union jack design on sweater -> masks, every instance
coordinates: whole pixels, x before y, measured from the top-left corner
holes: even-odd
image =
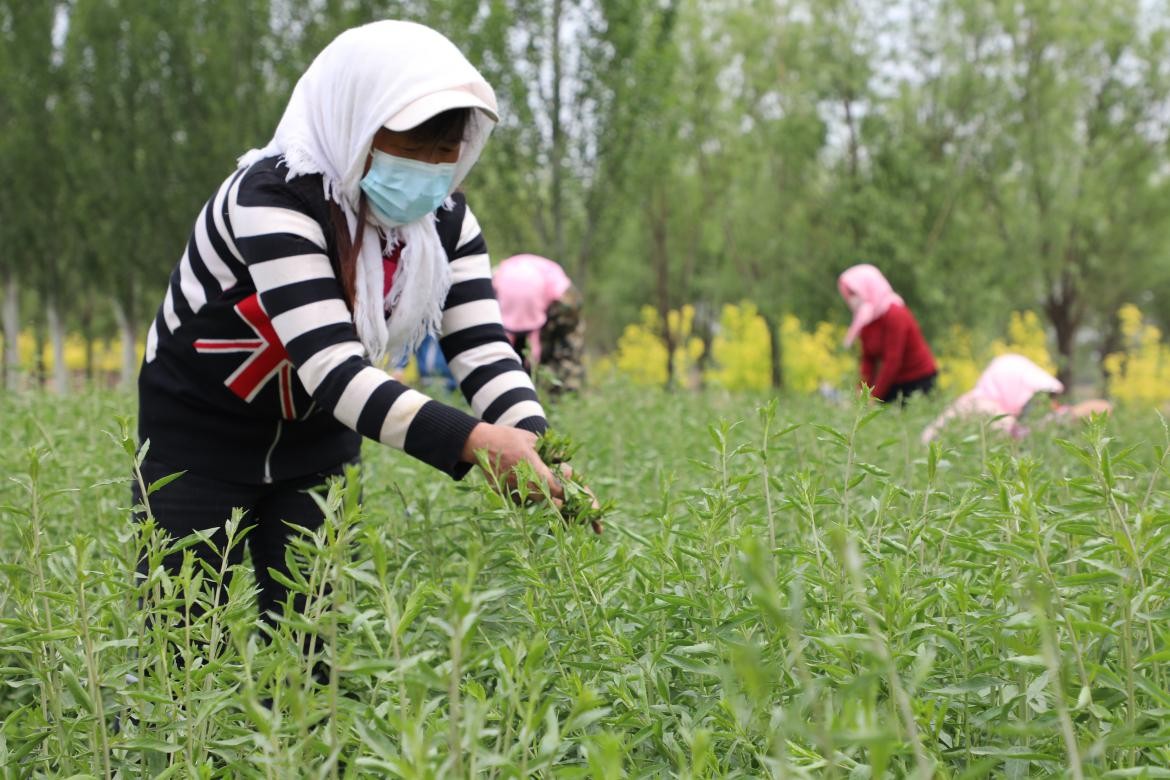
[[[273,157],[230,175],[201,212],[149,332],[139,384],[139,435],[151,443],[151,455],[164,463],[232,481],[258,483],[312,474],[358,458],[361,435],[401,449],[458,479],[470,468],[458,460],[468,434],[479,420],[541,432],[547,424],[531,383],[504,333],[491,282],[490,265],[478,223],[459,193],[454,208],[436,211],[438,232],[451,264],[452,283],[444,308],[440,345],[473,415],[436,401],[399,383],[369,361],[359,341],[337,277],[337,251],[321,176],[302,176],[286,181],[287,169]]]
[[[234,309],[253,330],[256,337],[249,339],[196,339],[193,345],[197,352],[206,353],[244,352],[249,355],[223,383],[245,401],[251,402],[257,394],[274,376],[278,377],[278,390],[283,419],[295,419],[296,415],[292,395],[292,375],[293,365],[270,320],[262,309],[258,294],[254,294],[235,305]]]

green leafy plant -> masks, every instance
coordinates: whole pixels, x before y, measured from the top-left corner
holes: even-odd
[[[558,429],[540,445],[550,464],[588,460],[590,478],[572,477],[612,501],[606,535],[599,537],[564,522],[573,510],[543,501],[519,504],[480,480],[460,488],[399,453],[370,442],[361,469],[319,495],[327,522],[314,533],[293,532],[287,585],[305,604],[271,627],[258,621],[251,568],[188,562],[172,573],[158,564],[198,539],[171,540],[131,518],[130,481],[139,455],[129,426],[100,426],[133,405],[124,395],[0,397],[0,512],[11,531],[0,540],[0,772],[17,777],[636,777],[1159,777],[1169,763],[1170,507],[1166,468],[1170,438],[1153,414],[1115,417],[1012,441],[976,421],[951,427],[927,449],[917,436],[938,409],[930,402],[899,409],[831,405],[810,398],[672,393],[613,387],[559,404]],[[227,545],[247,544],[246,517],[230,518]]]

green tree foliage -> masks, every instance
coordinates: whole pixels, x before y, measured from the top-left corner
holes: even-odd
[[[1168,98],[1165,30],[1150,30],[1137,1],[1040,0],[1003,8],[984,28],[1001,45],[980,77],[989,81],[990,113],[999,120],[988,133],[992,165],[986,165],[985,198],[1000,222],[1004,240],[1003,267],[1016,269],[1025,292],[1041,304],[1055,331],[1063,378],[1071,376],[1074,340],[1083,324],[1108,324],[1119,305],[1165,274],[1165,245],[1170,219],[1165,166]]]
[[[24,287],[39,291],[41,300],[60,289],[60,258],[62,233],[59,220],[66,183],[62,175],[58,151],[61,75],[53,44],[53,27],[59,9],[51,2],[32,3],[4,0],[0,4],[0,102],[0,178],[6,183],[0,189],[0,269],[7,293],[4,326],[6,330],[9,367],[15,356],[15,335],[12,330],[21,326],[16,316],[19,288]]]
[[[608,346],[646,302],[663,312],[694,302],[697,333],[704,335],[721,303],[751,297],[773,324],[789,311],[807,320],[845,318],[833,279],[847,265],[868,260],[882,267],[915,310],[931,338],[955,323],[997,335],[1010,310],[1035,309],[1047,316],[1066,378],[1074,372],[1078,338],[1105,353],[1117,348],[1116,309],[1131,300],[1170,325],[1170,192],[1170,74],[1166,9],[1138,0],[1028,0],[1016,4],[969,0],[499,0],[373,3],[369,0],[209,0],[191,3],[73,0],[56,4],[0,0],[0,177],[0,267],[7,290],[22,290],[27,322],[39,325],[56,297],[67,328],[110,334],[120,318],[127,342],[144,331],[198,211],[240,153],[269,139],[297,76],[326,42],[344,28],[386,15],[432,24],[457,42],[497,88],[501,125],[466,187],[496,258],[528,250],[557,258],[586,292],[592,342]]]

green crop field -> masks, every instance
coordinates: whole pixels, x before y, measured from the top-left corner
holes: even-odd
[[[1124,412],[1108,421],[1005,441],[978,427],[950,430],[933,450],[917,442],[935,407],[870,410],[786,397],[769,407],[764,399],[613,388],[553,408],[552,423],[582,445],[577,459],[598,494],[614,503],[603,536],[562,524],[549,508],[512,506],[492,494],[478,476],[459,485],[396,452],[368,445],[360,486],[337,486],[325,498],[330,520],[319,536],[298,542],[296,587],[311,595],[305,613],[290,616],[269,642],[258,627],[250,572],[232,578],[228,604],[184,625],[178,616],[225,585],[222,570],[187,569],[175,579],[157,570],[141,582],[130,574],[143,548],[157,561],[160,545],[128,520],[133,443],[122,432],[133,399],[115,394],[0,398],[0,517],[0,771],[6,777],[850,777],[1170,777],[1170,569],[1165,427],[1153,412]],[[304,659],[300,649],[308,632],[320,637],[320,655]],[[321,660],[332,670],[325,684],[310,675]],[[147,623],[138,601],[150,603],[155,619]]]

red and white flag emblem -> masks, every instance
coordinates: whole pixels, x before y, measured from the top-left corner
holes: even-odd
[[[225,381],[225,385],[244,401],[251,402],[260,391],[273,377],[277,376],[282,415],[286,419],[295,419],[292,378],[293,365],[269,318],[261,306],[258,295],[254,293],[235,305],[235,310],[255,334],[256,338],[244,339],[196,339],[193,347],[200,353],[246,352],[250,354]]]

